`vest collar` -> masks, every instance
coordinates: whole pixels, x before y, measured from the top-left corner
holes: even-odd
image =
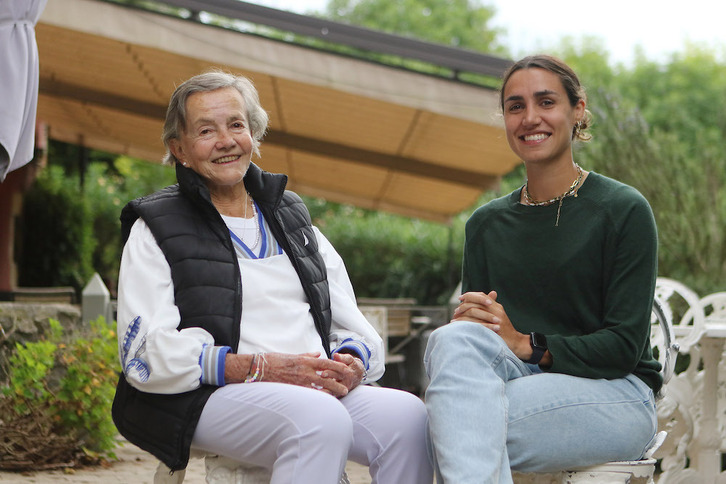
[[[287,183],[288,177],[283,174],[274,174],[264,171],[254,163],[250,163],[248,170],[244,178],[245,186],[255,200],[259,203],[267,205],[277,206],[282,198]],[[212,203],[209,191],[201,176],[191,169],[177,163],[176,166],[176,174],[178,183],[182,192],[186,195],[194,199],[200,198],[210,203]]]

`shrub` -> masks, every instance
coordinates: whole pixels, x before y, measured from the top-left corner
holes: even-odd
[[[123,206],[130,200],[175,183],[175,172],[170,167],[122,156],[117,156],[94,150],[88,154],[90,161],[81,171],[74,161],[79,158],[78,147],[54,141],[50,145],[49,163],[25,195],[23,201],[23,212],[19,222],[16,249],[18,256],[18,285],[30,287],[73,286],[79,294],[94,272],[98,272],[111,292],[114,295],[121,252],[119,215]]]
[[[44,340],[16,345],[15,352],[9,357],[9,380],[1,387],[0,412],[3,434],[0,438],[3,451],[0,455],[0,468],[16,470],[68,467],[95,462],[104,457],[113,457],[111,450],[115,447],[117,432],[111,418],[111,407],[117,375],[117,345],[114,325],[108,323],[102,317],[90,324],[90,328],[82,334],[65,335],[58,321],[51,320],[51,330]]]
[[[517,169],[502,179],[496,190],[486,191],[471,208],[454,217],[447,225],[381,212],[374,212],[346,205],[342,205],[309,197],[303,197],[315,224],[326,236],[343,259],[358,297],[390,298],[414,298],[419,305],[446,305],[461,279],[461,267],[465,234],[465,222],[476,208],[493,199],[507,194],[523,184],[525,176],[524,168],[521,164]]]
[[[415,298],[420,305],[445,304],[459,281],[461,268],[461,249],[463,242],[463,223],[458,223],[454,227],[382,213],[374,213],[348,207],[348,213],[338,213],[331,217],[315,219],[315,223],[332,243],[343,259],[358,297],[400,298]]]
[[[25,196],[21,230],[22,242],[17,245],[19,254],[18,269],[20,286],[36,287],[53,286],[73,286],[79,294],[85,283],[93,273],[92,258],[95,244],[89,205],[80,192],[78,179],[68,178],[60,166],[49,166],[39,177]]]

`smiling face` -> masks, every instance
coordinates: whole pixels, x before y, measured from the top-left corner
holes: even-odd
[[[240,93],[233,86],[210,91],[193,93],[187,98],[186,105],[187,120],[179,138],[170,140],[169,148],[177,159],[202,177],[213,196],[244,189],[243,179],[250,164],[253,151],[253,141],[248,124],[245,103]]]
[[[512,150],[526,163],[550,163],[565,162],[572,163],[572,155],[571,151],[573,128],[577,122],[583,118],[585,111],[585,103],[582,99],[572,106],[560,79],[556,74],[541,68],[526,68],[514,72],[509,78],[503,90],[503,112],[508,142]]]

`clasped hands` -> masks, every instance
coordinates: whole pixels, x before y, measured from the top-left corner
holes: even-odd
[[[532,353],[528,335],[519,332],[515,329],[504,308],[497,300],[497,291],[492,291],[487,294],[482,292],[468,292],[459,296],[460,303],[454,312],[452,321],[458,321],[462,320],[475,322],[481,324],[495,332],[503,339],[511,350],[519,357],[523,359],[528,359]]]
[[[273,353],[265,353],[264,381],[292,384],[320,390],[338,398],[343,397],[361,383],[365,374],[365,369],[360,359],[350,354],[338,353],[334,354],[332,359],[320,358],[320,352],[297,354]],[[241,355],[228,353],[226,357],[225,379],[227,383],[243,382],[248,371],[245,365],[250,366],[250,362],[253,355]]]

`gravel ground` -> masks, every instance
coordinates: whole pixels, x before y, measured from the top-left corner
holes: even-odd
[[[97,467],[78,470],[33,472],[23,473],[0,472],[0,482],[4,484],[58,484],[63,483],[86,484],[153,484],[153,477],[158,461],[149,454],[127,442],[125,442],[115,450],[119,460],[108,467]],[[193,459],[187,469],[185,484],[205,484],[204,464],[202,459]],[[371,479],[368,473],[367,467],[349,462],[346,468],[351,484],[371,484]]]

